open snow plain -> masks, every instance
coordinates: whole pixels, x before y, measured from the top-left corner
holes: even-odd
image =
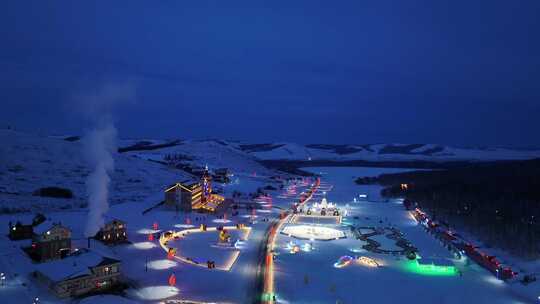
[[[396,171],[392,169],[363,168],[305,168],[303,169],[322,174],[322,180],[334,186],[327,194],[327,199],[347,209],[348,213],[342,225],[336,226],[347,233],[347,238],[329,241],[299,241],[280,233],[277,241],[279,250],[275,265],[276,293],[280,303],[463,303],[534,303],[534,299],[525,297],[515,292],[508,284],[498,280],[490,273],[473,263],[468,263],[463,259],[458,261],[434,238],[423,230],[398,202],[382,202],[378,196],[379,186],[359,186],[354,183],[354,176],[365,176]],[[460,272],[449,275],[438,275],[420,272],[406,257],[372,253],[361,248],[364,243],[353,236],[346,225],[383,227],[390,226],[399,229],[412,244],[419,249],[421,257],[446,259],[452,261]],[[339,268],[334,267],[339,258],[346,255],[368,257],[377,261],[381,267],[369,267],[355,261],[346,266]],[[313,250],[292,254],[286,245],[294,241],[301,249],[304,243],[312,243]],[[353,198],[362,193],[370,193],[370,199],[378,202],[364,201],[353,202]]]

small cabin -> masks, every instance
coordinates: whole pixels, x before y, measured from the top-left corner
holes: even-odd
[[[9,235],[8,235],[11,240],[18,240],[31,239],[33,234],[33,226],[30,224],[23,224],[19,221],[18,221],[13,225],[10,221],[9,226]]]
[[[114,245],[127,242],[127,228],[126,223],[118,219],[112,219],[103,226],[98,232],[94,238],[108,245]]]
[[[24,224],[19,221],[17,221],[14,225],[10,220],[9,225],[9,233],[8,235],[11,240],[17,240],[32,239],[34,227],[42,223],[46,220],[45,216],[41,214],[37,214],[33,219],[31,224]]]

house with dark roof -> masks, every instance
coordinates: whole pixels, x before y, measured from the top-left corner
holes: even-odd
[[[118,219],[112,219],[105,223],[105,225],[98,232],[94,238],[108,245],[114,245],[128,242],[127,241],[127,228],[126,223]]]
[[[9,225],[9,233],[8,235],[11,240],[18,240],[31,239],[33,235],[34,226],[35,227],[42,223],[46,220],[45,216],[41,214],[37,214],[33,219],[31,223],[28,224],[24,224],[19,221],[17,221],[14,225],[10,220]]]
[[[60,259],[65,257],[71,253],[71,230],[60,223],[55,223],[48,221],[33,228],[32,244],[28,251],[30,255],[34,260],[42,262],[50,260]]]
[[[120,284],[120,261],[112,258],[103,256],[95,252],[84,249],[78,249],[66,258],[36,265],[36,269],[32,274],[37,281],[45,285],[57,296],[61,298],[81,296],[90,293],[97,293],[105,291]]]

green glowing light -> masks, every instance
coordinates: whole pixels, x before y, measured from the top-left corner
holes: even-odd
[[[275,293],[263,293],[262,296],[262,301],[273,301],[273,297],[275,296]]]
[[[407,261],[405,265],[405,269],[410,272],[422,275],[431,276],[455,276],[457,273],[455,266],[443,266],[431,264],[419,264],[417,260],[412,261]]]

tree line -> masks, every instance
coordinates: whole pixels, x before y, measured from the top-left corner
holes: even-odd
[[[540,158],[535,160],[472,164],[462,167],[443,170],[417,171],[393,174],[383,174],[376,178],[359,178],[355,181],[359,184],[379,183],[385,186],[381,193],[387,197],[404,197],[414,202],[436,219],[452,227],[464,229],[478,237],[486,246],[497,247],[525,258],[540,258]],[[401,184],[407,184],[406,190]]]

